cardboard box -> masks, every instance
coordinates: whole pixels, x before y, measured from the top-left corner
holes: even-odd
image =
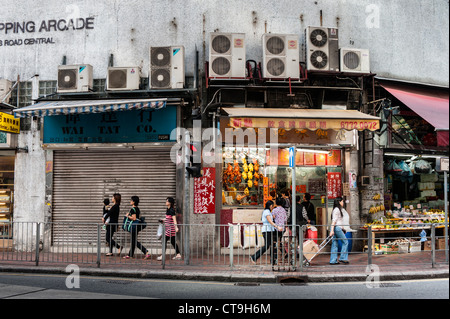
[[[423,250],[426,251],[431,251],[432,249],[431,241],[430,240],[426,240],[428,241],[424,242],[424,245]]]
[[[316,243],[312,240],[308,240],[303,243],[303,254],[305,258],[309,261],[319,250],[319,247],[317,243]]]
[[[436,249],[439,250],[445,250],[445,238],[438,238],[436,241]]]
[[[381,250],[385,252],[387,254],[391,254],[398,253],[398,245],[394,245],[382,244],[380,246]]]
[[[11,239],[0,239],[0,251],[8,251],[12,250],[13,244],[13,240]]]

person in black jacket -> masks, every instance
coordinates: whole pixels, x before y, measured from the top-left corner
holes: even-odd
[[[115,246],[118,250],[118,254],[120,255],[122,247],[115,242],[113,238],[114,233],[117,231],[118,220],[120,212],[121,195],[116,193],[112,198],[113,205],[108,211],[105,204],[103,211],[103,216],[102,220],[104,224],[109,218],[109,221],[106,226],[106,240],[109,245],[109,253],[106,254],[106,256],[113,256],[112,250]]]
[[[311,196],[309,193],[305,193],[303,197],[303,199],[302,206],[305,207],[307,214],[307,224],[314,225],[316,224],[316,218],[315,209],[314,205],[310,202],[311,198]]]

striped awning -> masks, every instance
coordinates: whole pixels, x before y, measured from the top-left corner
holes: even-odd
[[[34,104],[29,106],[14,110],[15,117],[22,118],[35,116],[40,117],[58,115],[83,114],[122,111],[144,109],[153,109],[155,110],[165,108],[167,103],[167,99],[135,99],[125,100],[88,100],[66,101],[47,101]]]

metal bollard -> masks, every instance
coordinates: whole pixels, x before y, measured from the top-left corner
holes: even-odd
[[[37,227],[36,232],[36,249],[35,254],[36,262],[36,266],[39,266],[39,251],[40,233],[40,223],[37,223],[36,226]]]
[[[101,228],[100,224],[97,224],[97,259],[96,264],[97,262],[97,268],[100,268],[101,258]]]
[[[163,227],[162,242],[162,269],[165,269],[166,259],[166,244],[165,227],[165,223],[163,223]]]
[[[368,231],[368,265],[372,265],[372,257],[373,251],[372,243],[373,239],[372,226],[369,226]]]
[[[435,247],[436,247],[435,229],[436,225],[434,224],[432,224],[431,229],[431,250],[432,264],[432,268],[435,268],[436,260],[436,251]]]
[[[229,253],[230,263],[230,268],[233,268],[234,250],[234,235],[233,237],[234,231],[234,227],[235,226],[231,225],[228,227],[230,228],[229,233],[230,234],[229,239],[229,243],[230,249]]]

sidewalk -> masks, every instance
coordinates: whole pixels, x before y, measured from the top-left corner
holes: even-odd
[[[0,252],[0,272],[14,272],[60,274],[70,274],[65,268],[70,264],[75,264],[80,268],[80,275],[125,277],[158,279],[241,282],[275,283],[280,282],[335,282],[377,280],[381,281],[419,279],[449,278],[449,266],[445,262],[445,256],[443,251],[436,252],[436,265],[432,268],[430,253],[422,251],[415,253],[374,256],[372,260],[373,268],[368,268],[367,254],[351,254],[349,257],[350,265],[329,265],[329,255],[320,255],[315,258],[309,267],[304,267],[302,272],[299,268],[295,271],[273,271],[271,267],[266,265],[253,265],[245,259],[231,269],[225,260],[222,265],[209,263],[199,260],[191,260],[190,265],[185,265],[184,261],[173,261],[168,258],[164,270],[161,264],[154,259],[146,261],[139,257],[133,260],[124,260],[118,256],[112,257],[102,257],[100,267],[94,262],[90,263],[83,262],[64,261],[55,255],[51,262],[41,261],[37,267],[33,261],[23,261],[3,260]],[[78,256],[78,260],[88,261],[90,256]]]

